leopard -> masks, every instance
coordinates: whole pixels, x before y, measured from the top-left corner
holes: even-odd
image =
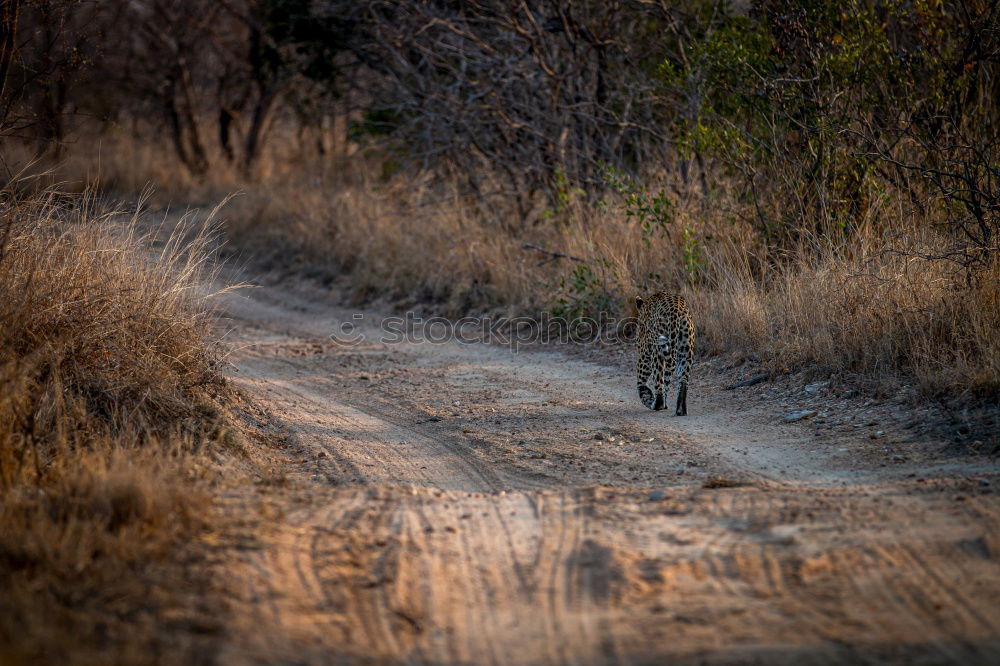
[[[696,330],[686,302],[682,296],[661,291],[646,298],[635,296],[635,302],[638,312],[636,331],[638,392],[643,405],[657,412],[665,407],[671,376],[676,376],[678,383],[675,416],[687,416],[687,394],[688,382],[695,350]]]

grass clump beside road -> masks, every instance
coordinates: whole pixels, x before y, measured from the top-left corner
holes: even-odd
[[[107,662],[109,654],[122,663],[194,659],[199,653],[197,643],[184,637],[213,630],[206,603],[184,593],[208,584],[184,564],[196,555],[187,544],[208,526],[209,441],[227,437],[220,405],[226,387],[217,372],[202,283],[205,271],[206,235],[185,241],[179,232],[154,251],[152,236],[139,231],[138,215],[105,210],[89,195],[65,196],[53,191],[23,196],[8,187],[0,197],[0,442],[0,663]]]

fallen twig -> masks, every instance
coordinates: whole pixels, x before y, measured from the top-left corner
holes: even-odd
[[[724,388],[724,390],[732,390],[737,388],[748,387],[769,379],[770,377],[770,373],[766,373],[738,382]]]
[[[523,248],[537,251],[549,255],[552,259],[565,258],[582,263],[588,263],[586,259],[559,252],[552,251],[530,243],[524,243],[522,246]]]

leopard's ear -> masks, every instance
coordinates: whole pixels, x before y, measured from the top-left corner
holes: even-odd
[[[644,302],[642,297],[636,295],[635,300],[636,307],[638,311],[641,311]]]

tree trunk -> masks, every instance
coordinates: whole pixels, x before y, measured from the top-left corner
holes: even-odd
[[[197,124],[190,103],[190,95],[181,95],[179,104],[175,81],[171,81],[166,103],[166,114],[171,127],[172,139],[178,157],[192,175],[201,175],[207,172],[209,168],[209,161],[200,137]]]
[[[235,115],[229,108],[220,108],[218,118],[218,124],[219,142],[227,162],[233,163],[235,159],[235,155],[231,139],[231,132],[233,123],[235,119]]]
[[[0,0],[0,111],[3,115],[0,119],[0,127],[4,124],[6,113],[11,107],[7,104],[3,104],[3,96],[10,65],[15,49],[15,37],[17,28],[20,4],[20,0]]]
[[[249,177],[253,174],[263,146],[271,111],[277,98],[277,92],[271,89],[263,89],[254,107],[251,124],[246,137],[243,167],[244,174]]]

